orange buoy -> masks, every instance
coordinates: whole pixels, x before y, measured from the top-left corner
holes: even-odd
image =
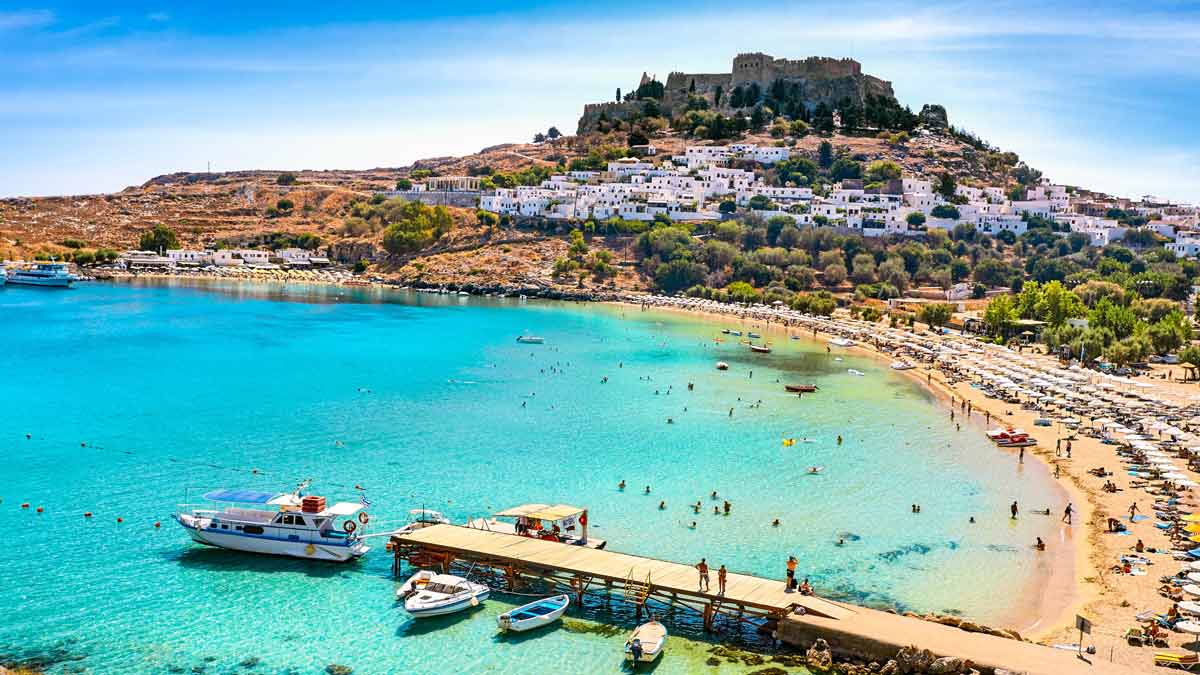
[[[27,503],[22,503],[21,506],[22,509],[28,509],[30,506],[30,504],[26,502]]]
[[[91,518],[93,514],[91,513],[93,512],[88,511],[83,514],[85,518]]]
[[[36,512],[38,513],[42,513],[44,512],[44,508],[40,506],[36,508]]]
[[[161,522],[157,521],[156,521],[154,525],[155,528],[160,528],[161,526]]]

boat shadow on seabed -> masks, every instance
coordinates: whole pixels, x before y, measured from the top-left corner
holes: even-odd
[[[296,573],[302,574],[314,578],[333,578],[356,571],[358,566],[354,563],[344,563],[297,559],[284,556],[266,556],[259,554],[209,547],[194,546],[182,549],[174,549],[161,554],[167,560],[176,562],[182,567],[214,572]]]

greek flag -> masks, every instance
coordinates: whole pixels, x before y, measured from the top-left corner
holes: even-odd
[[[368,507],[372,504],[366,497],[364,491],[360,495],[360,502],[364,507]]]

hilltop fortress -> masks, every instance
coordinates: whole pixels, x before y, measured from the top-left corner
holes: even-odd
[[[712,109],[727,112],[734,110],[732,93],[735,89],[756,86],[764,91],[778,80],[798,86],[806,106],[811,109],[821,103],[832,106],[842,99],[848,98],[861,105],[870,94],[894,98],[891,82],[869,75],[864,75],[860,62],[848,58],[810,57],[799,60],[778,58],[756,52],[739,54],[733,59],[730,73],[694,73],[672,72],[668,75],[659,103],[665,114],[677,113],[686,105],[690,96],[704,96]],[[643,103],[635,99],[638,91],[645,92],[648,86],[658,81],[644,72],[638,86],[621,102],[587,104],[579,123],[579,132],[590,130],[602,114],[609,119],[625,119],[641,112]]]

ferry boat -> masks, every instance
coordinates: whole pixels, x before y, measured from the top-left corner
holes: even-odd
[[[39,263],[30,269],[14,269],[9,274],[7,280],[10,284],[49,287],[66,288],[71,286],[75,279],[69,272],[65,263]]]
[[[199,505],[181,504],[173,517],[196,542],[225,549],[314,560],[344,562],[364,556],[371,549],[364,541],[366,535],[362,532],[370,520],[362,502],[339,502],[327,508],[324,497],[301,494],[310,485],[306,480],[290,493],[266,492],[250,490],[220,489],[205,493],[203,497],[209,504]]]

